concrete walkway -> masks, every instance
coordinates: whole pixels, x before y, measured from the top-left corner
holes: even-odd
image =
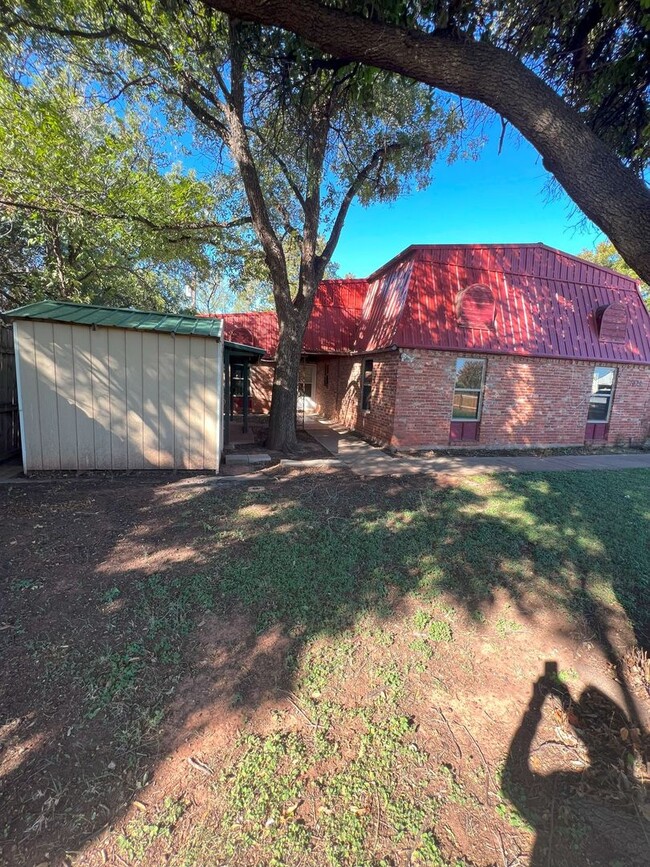
[[[642,468],[650,469],[650,453],[575,455],[560,455],[548,457],[525,455],[510,457],[486,457],[446,456],[423,458],[403,456],[392,456],[381,449],[370,445],[334,422],[312,417],[305,420],[305,428],[315,440],[358,475],[365,477],[450,474],[457,475],[475,475],[498,472],[540,472],[559,471],[612,470]]]

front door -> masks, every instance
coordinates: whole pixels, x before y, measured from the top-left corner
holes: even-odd
[[[316,364],[301,364],[299,372],[298,397],[298,409],[301,411],[312,411],[316,409]]]

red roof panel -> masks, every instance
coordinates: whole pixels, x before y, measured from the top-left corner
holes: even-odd
[[[374,274],[354,350],[365,351],[392,346],[557,357],[576,359],[650,363],[650,316],[641,299],[634,280],[542,245],[502,246],[412,247]],[[494,326],[480,329],[464,326],[457,316],[456,300],[460,292],[475,283],[487,285],[494,293],[496,308]],[[629,314],[626,340],[619,344],[599,339],[595,314],[598,307],[619,302],[624,304]],[[376,312],[385,297],[402,299],[402,309],[396,316],[394,307],[384,321]],[[395,278],[410,269],[408,291],[395,292]]]
[[[367,281],[360,279],[324,280],[319,287],[303,344],[303,350],[308,353],[344,353],[349,351],[354,343],[360,319],[363,302],[367,289]],[[265,358],[272,358],[276,355],[279,331],[276,312],[239,313],[215,314],[224,321],[224,335],[226,340],[234,339],[230,336],[247,329],[252,338],[252,344],[266,350]]]
[[[365,353],[393,347],[523,355],[542,357],[650,364],[650,318],[633,279],[540,244],[522,245],[412,246],[365,280],[327,280],[320,286],[302,349],[307,353]],[[278,337],[276,313],[223,314],[225,338],[246,327],[257,344],[265,349],[269,359],[275,355]],[[458,294],[475,284],[486,286],[493,294],[495,309],[494,321],[480,327],[473,327],[457,315]],[[627,330],[621,343],[599,339],[597,308],[623,304],[627,313]]]

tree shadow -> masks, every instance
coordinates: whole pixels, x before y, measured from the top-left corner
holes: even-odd
[[[172,484],[115,480],[12,489],[2,533],[12,554],[3,570],[6,589],[5,665],[0,678],[4,722],[1,738],[13,747],[2,752],[1,810],[8,831],[1,852],[8,864],[38,863],[44,854],[78,850],[119,818],[138,789],[160,771],[163,755],[218,722],[228,738],[246,714],[265,706],[277,706],[292,687],[300,658],[313,639],[343,636],[368,614],[389,622],[408,596],[424,600],[443,596],[470,613],[487,612],[504,591],[522,616],[532,621],[549,608],[584,622],[594,644],[619,668],[626,717],[637,726],[642,715],[620,659],[626,646],[635,640],[648,647],[647,577],[650,573],[647,533],[648,494],[633,472],[604,475],[595,482],[591,474],[507,475],[460,485],[437,484],[428,479],[359,481],[344,473],[302,472],[246,487],[188,479]],[[526,734],[514,743],[516,756],[524,754]]]

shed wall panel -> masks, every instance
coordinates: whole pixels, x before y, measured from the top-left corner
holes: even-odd
[[[143,362],[143,460],[145,468],[160,468],[160,407],[159,384],[159,340],[147,340],[143,334],[142,354]]]
[[[20,378],[20,385],[21,442],[23,446],[24,464],[24,471],[43,469],[43,460],[41,442],[41,429],[39,405],[39,386],[36,362],[36,350],[34,336],[34,323],[30,322],[14,323],[15,348]],[[22,395],[30,395],[31,399],[25,400]]]
[[[124,468],[128,466],[127,451],[127,382],[125,330],[117,329],[107,329],[109,351],[108,358],[110,382],[110,414],[111,468]]]
[[[76,465],[78,461],[75,387],[74,376],[74,350],[72,342],[72,326],[53,322],[53,355],[56,368],[56,397],[59,432],[59,453],[61,466],[67,466]]]
[[[138,469],[142,468],[217,469],[222,432],[221,411],[222,344],[210,338],[151,333],[34,321],[15,322],[16,345],[21,372],[21,399],[26,471],[45,469]]]
[[[41,446],[43,462],[43,469],[61,469],[60,448],[60,436],[58,415],[57,386],[57,376],[54,353],[54,332],[53,323],[35,322],[34,327],[35,352],[39,391],[39,404],[41,416]]]
[[[79,470],[88,470],[93,468],[95,463],[95,423],[93,415],[92,366],[91,339],[91,331],[87,328],[75,328],[69,325],[73,350],[72,359],[74,371],[77,462]]]
[[[108,470],[112,469],[110,423],[111,419],[110,406],[110,368],[108,354],[108,330],[99,328],[90,332],[92,373],[91,382],[93,401],[94,445],[94,469],[103,469]]]
[[[127,457],[127,464],[129,469],[144,469],[144,407],[143,384],[144,375],[143,358],[143,335],[136,331],[126,331],[125,336],[127,399],[126,413]]]
[[[173,468],[175,459],[175,421],[176,417],[175,400],[175,338],[169,335],[162,335],[158,340],[158,376],[156,386],[158,393],[158,411],[159,415],[158,436],[159,468]]]
[[[175,352],[174,359],[174,386],[175,390],[174,407],[174,429],[175,433],[174,444],[174,466],[186,466],[190,469],[190,338],[177,336],[173,338]]]

